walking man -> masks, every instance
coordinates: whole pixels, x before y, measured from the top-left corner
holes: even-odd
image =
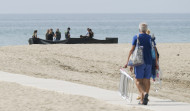
[[[152,63],[151,46],[151,36],[145,33],[148,29],[148,25],[146,23],[143,23],[139,24],[139,30],[140,34],[138,36],[139,36],[140,46],[143,46],[143,48],[144,63],[143,65],[135,66],[134,69],[136,81],[136,85],[138,89],[141,99],[140,98],[139,104],[147,105],[148,103],[148,95],[150,87],[150,81],[151,75]],[[127,63],[125,66],[125,68],[127,68],[128,62],[131,55],[135,49],[137,41],[137,36],[136,34],[133,38],[132,45],[132,47],[129,53]],[[133,67],[130,67],[130,71],[132,72],[133,71]]]

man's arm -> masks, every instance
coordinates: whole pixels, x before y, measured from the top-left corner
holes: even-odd
[[[137,41],[137,36],[134,36],[132,42],[132,47],[129,53],[126,65],[125,64],[124,68],[127,68],[129,60],[131,55],[135,49]],[[131,65],[130,70],[132,73],[133,68]]]
[[[129,60],[131,55],[135,49],[135,45],[133,45],[129,53],[126,65],[125,64],[124,68],[127,68]]]

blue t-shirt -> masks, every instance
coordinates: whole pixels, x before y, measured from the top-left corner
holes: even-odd
[[[152,59],[151,50],[152,46],[151,43],[151,36],[147,34],[139,34],[140,47],[141,46],[143,46],[143,50],[144,60],[145,64],[152,65]],[[137,36],[136,34],[133,38],[132,45],[135,45],[136,47],[137,40]]]

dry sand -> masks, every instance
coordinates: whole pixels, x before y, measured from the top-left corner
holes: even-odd
[[[0,111],[80,111],[78,110],[87,111],[138,111],[140,110],[145,111],[149,111],[149,110],[132,107],[124,107],[115,105],[111,105],[106,103],[103,101],[97,100],[92,98],[80,96],[68,95],[60,93],[42,90],[30,87],[25,87],[14,83],[0,82]]]
[[[69,81],[98,87],[111,90],[118,90],[119,80],[120,76],[119,71],[120,66],[124,66],[131,46],[130,44],[100,44],[95,45],[93,44],[89,45],[85,44],[81,45],[42,45],[20,46],[14,46],[0,47],[0,70],[13,73],[25,74],[26,75],[44,78],[50,78]],[[163,76],[163,85],[162,89],[157,93],[154,92],[152,87],[150,94],[156,97],[165,98],[177,101],[188,102],[190,103],[190,47],[190,43],[178,44],[173,44],[159,44],[157,45],[160,55],[160,65],[162,70]]]

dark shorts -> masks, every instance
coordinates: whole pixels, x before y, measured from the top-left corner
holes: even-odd
[[[152,65],[142,64],[144,65],[135,66],[134,70],[136,77],[136,79],[150,79],[152,74],[151,75],[152,71]]]

